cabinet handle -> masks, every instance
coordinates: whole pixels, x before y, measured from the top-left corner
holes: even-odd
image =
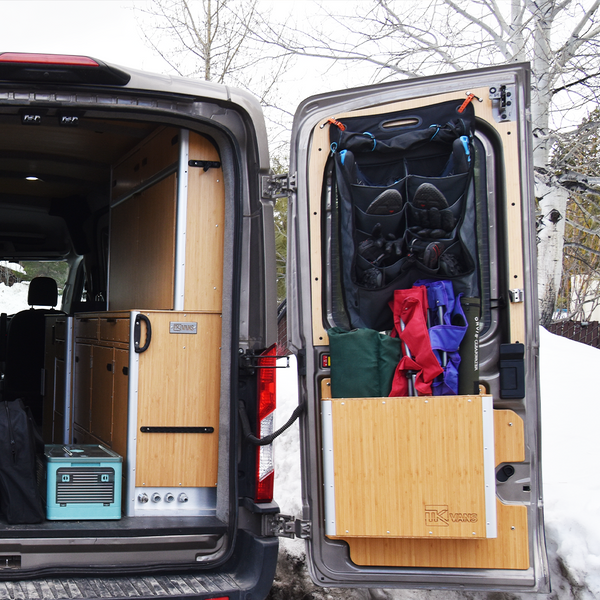
[[[150,344],[151,338],[151,325],[150,321],[147,316],[142,314],[138,314],[135,319],[134,326],[134,349],[136,353],[141,353],[147,350]],[[141,329],[141,324],[142,320],[146,325],[146,339],[144,345],[140,347]]]
[[[141,426],[140,431],[144,433],[194,433],[207,434],[214,433],[214,428],[209,426],[204,427],[184,426]]]
[[[112,372],[112,363],[108,363],[107,366],[107,370],[110,372]]]

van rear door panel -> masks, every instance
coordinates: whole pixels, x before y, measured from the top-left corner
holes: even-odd
[[[298,186],[289,215],[288,332],[291,347],[306,353],[306,375],[301,374],[299,390],[309,406],[301,439],[304,470],[305,519],[309,514],[314,533],[307,543],[313,580],[320,585],[545,590],[548,582],[541,502],[537,356],[537,311],[535,289],[532,172],[530,153],[528,66],[517,65],[352,90],[308,99],[297,112],[293,135],[292,173],[296,169]],[[454,295],[463,294],[462,309],[472,312],[469,350],[461,346],[464,362],[459,381],[460,393],[389,395],[371,384],[381,370],[382,354],[366,354],[357,332],[373,329],[378,340],[387,339],[393,327],[402,338],[406,324],[388,307],[397,290],[410,290],[422,281],[450,281]],[[382,212],[371,203],[384,191],[392,205]],[[428,311],[429,327],[436,326],[437,311]],[[438,361],[446,368],[450,354],[440,351]],[[338,338],[345,335],[347,354],[340,353]],[[400,389],[412,388],[409,380],[399,380]],[[425,191],[436,196],[419,205]]]

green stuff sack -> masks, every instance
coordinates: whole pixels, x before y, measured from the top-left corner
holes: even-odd
[[[349,331],[336,327],[328,330],[331,359],[331,384],[332,398],[385,397],[389,395],[395,370],[401,358],[401,342],[399,338],[394,338],[370,329],[357,329]]]

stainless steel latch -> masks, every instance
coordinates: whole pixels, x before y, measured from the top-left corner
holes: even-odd
[[[497,122],[505,122],[515,120],[514,112],[516,96],[515,95],[515,86],[511,85],[501,85],[497,87],[490,87],[489,92],[489,97],[492,101],[493,115]]]
[[[520,303],[524,302],[524,290],[522,289],[511,289],[510,291],[509,289],[509,294],[510,302],[513,303]]]

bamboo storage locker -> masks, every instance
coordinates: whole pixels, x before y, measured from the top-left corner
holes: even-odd
[[[491,396],[425,397],[335,399],[322,401],[326,502],[326,534],[331,537],[496,538],[496,514],[494,460],[494,429]]]

